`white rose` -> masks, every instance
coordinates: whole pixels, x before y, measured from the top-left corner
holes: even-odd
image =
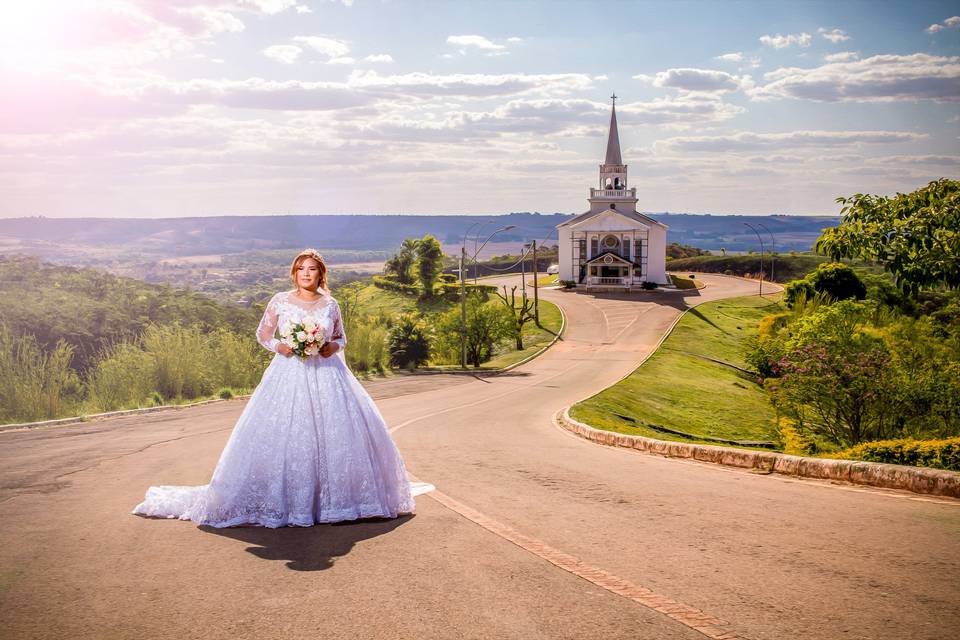
[[[289,336],[292,332],[292,326],[289,322],[285,322],[280,328],[280,334],[283,336]]]
[[[317,326],[315,322],[312,318],[305,318],[303,321],[303,325],[306,332],[312,332]]]
[[[313,343],[317,340],[315,335],[311,333],[312,334],[307,335],[306,340],[307,343]]]
[[[315,355],[319,353],[319,346],[315,343],[308,345],[305,349],[305,353],[309,356]]]
[[[298,331],[296,335],[296,340],[300,342],[302,342],[306,341],[307,335],[304,331]]]
[[[296,344],[295,340],[291,337],[290,336],[286,336],[282,341],[282,343],[287,345],[287,346],[291,348],[295,348]]]

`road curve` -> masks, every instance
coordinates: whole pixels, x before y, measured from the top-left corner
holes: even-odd
[[[563,307],[568,319],[567,333],[548,353],[506,374],[490,378],[431,376],[371,387],[412,475],[436,485],[438,492],[419,497],[416,516],[281,530],[250,528],[216,530],[183,522],[141,518],[128,514],[150,484],[205,484],[243,404],[237,401],[173,412],[0,434],[0,615],[4,620],[3,637],[32,638],[220,637],[419,638],[948,638],[960,633],[960,501],[755,474],[595,445],[564,432],[551,422],[556,411],[617,381],[649,353],[683,309],[702,301],[754,293],[757,283],[705,274],[706,289],[685,294],[663,292],[619,297],[546,290],[541,295]]]

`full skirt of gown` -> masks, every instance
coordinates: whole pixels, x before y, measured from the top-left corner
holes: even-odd
[[[273,359],[237,421],[207,486],[153,486],[148,489],[144,500],[131,513],[186,520],[218,528],[247,524],[269,527],[299,526],[375,517],[390,518],[415,512],[414,496],[434,489],[430,484],[408,482],[405,465],[376,405],[348,368],[340,352],[328,357],[314,356],[303,360],[278,354]]]

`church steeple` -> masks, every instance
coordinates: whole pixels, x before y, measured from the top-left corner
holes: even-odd
[[[617,98],[615,94],[611,96],[612,105],[605,161],[599,165],[599,181],[598,188],[590,190],[591,210],[596,211],[609,208],[613,209],[634,210],[637,201],[635,188],[629,188],[627,178],[627,165],[623,163],[621,153],[615,105]]]
[[[622,161],[620,147],[617,123],[615,105],[617,97],[615,93],[611,96],[612,102],[612,108],[609,129],[605,160],[604,164],[609,165],[623,165]]]

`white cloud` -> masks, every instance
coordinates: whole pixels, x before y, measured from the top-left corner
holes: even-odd
[[[753,97],[762,99],[774,97],[804,99],[827,102],[880,102],[930,100],[938,102],[960,102],[960,57],[945,57],[916,53],[909,55],[879,55],[864,59],[845,62],[831,62],[815,68],[782,68],[764,75],[769,83],[752,91]]]
[[[432,96],[471,96],[476,97],[513,95],[527,93],[563,94],[592,87],[592,80],[587,74],[504,74],[500,75],[482,74],[458,74],[440,75],[417,72],[400,75],[383,76],[374,71],[354,71],[347,83],[352,87],[373,92],[389,91],[394,94],[423,97]]]
[[[206,28],[206,33],[202,34],[206,37],[225,32],[240,32],[244,30],[245,26],[243,22],[231,13],[204,6],[198,6],[181,10],[183,14],[194,16],[203,22]]]
[[[743,61],[744,57],[743,52],[731,52],[733,53],[728,53],[717,56],[715,56],[715,59],[723,61],[732,62],[739,62]]]
[[[640,74],[633,78],[651,82],[654,86],[694,92],[730,92],[752,87],[752,79],[748,76],[735,76],[723,71],[689,68],[677,68],[657,73],[652,79],[648,75]]]
[[[859,58],[859,52],[845,51],[831,54],[825,54],[823,60],[829,63],[840,62],[848,62],[856,60]]]
[[[482,36],[478,35],[452,35],[447,38],[446,42],[457,46],[472,47],[483,50],[502,50],[506,46],[497,44]]]
[[[896,156],[885,156],[874,159],[874,161],[883,164],[910,165],[919,165],[960,166],[960,156],[956,155],[900,155]]]
[[[356,60],[352,57],[348,56],[334,57],[327,61],[327,64],[338,65],[351,65],[355,64]]]
[[[845,33],[842,29],[836,28],[828,30],[822,27],[818,29],[818,33],[824,38],[834,43],[844,42],[845,41],[850,40],[850,36]]]
[[[459,51],[460,55],[466,55],[470,51],[475,51],[480,52],[487,56],[496,56],[509,55],[508,44],[515,44],[523,42],[523,39],[518,37],[510,37],[505,40],[506,44],[501,44],[493,41],[483,36],[475,35],[449,35],[446,41],[448,44],[460,47]]]
[[[394,61],[391,55],[387,54],[375,54],[366,56],[363,60],[366,62],[375,63],[393,63]]]
[[[767,35],[761,36],[758,40],[763,44],[778,49],[786,48],[795,45],[802,47],[809,47],[812,41],[812,36],[808,33],[804,32],[799,34],[789,34],[785,36],[778,33],[773,36]]]
[[[292,64],[298,59],[302,52],[300,47],[293,45],[272,45],[262,50],[262,53],[269,58],[285,64]]]
[[[253,8],[269,15],[276,14],[284,11],[297,5],[297,0],[236,0],[236,4],[241,7],[248,8]]]
[[[941,23],[936,23],[929,26],[926,30],[927,33],[934,34],[945,29],[960,26],[960,16],[953,16],[948,18]]]
[[[765,133],[743,132],[727,135],[711,136],[676,137],[656,142],[655,148],[676,152],[702,152],[711,153],[761,150],[765,149],[778,150],[807,148],[833,148],[857,146],[867,144],[887,144],[913,142],[924,139],[926,135],[909,132],[891,131],[811,131],[806,130],[782,133]]]
[[[336,58],[345,56],[350,52],[350,47],[346,42],[323,36],[296,36],[292,40],[309,48],[330,58]]]
[[[312,9],[306,5],[297,5],[295,8],[297,14],[307,14],[312,13]]]

